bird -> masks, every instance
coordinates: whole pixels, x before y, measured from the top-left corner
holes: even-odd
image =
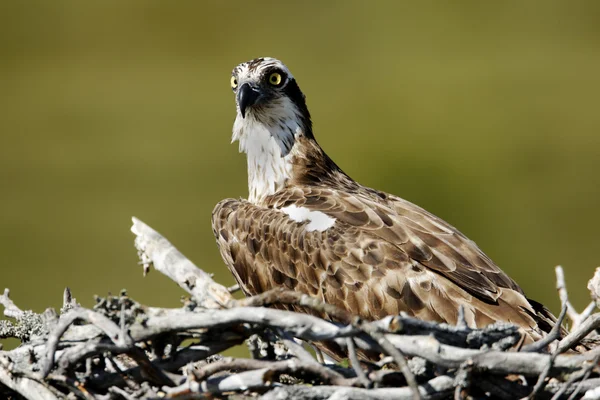
[[[526,297],[522,289],[470,240],[453,226],[420,207],[395,195],[361,185],[344,172],[325,152],[315,139],[311,118],[304,95],[291,71],[278,59],[263,56],[240,64],[233,69],[230,82],[236,101],[236,116],[233,126],[232,142],[239,141],[239,150],[247,155],[248,199],[224,199],[216,205],[212,214],[212,227],[222,258],[245,294],[250,297],[278,287],[311,296],[367,320],[375,320],[390,315],[402,314],[428,321],[456,324],[462,307],[464,321],[471,328],[482,328],[492,323],[501,322],[517,325],[524,343],[531,343],[544,337],[556,323],[556,319],[544,305]],[[287,309],[306,312],[301,306],[282,306]],[[335,359],[342,359],[343,355],[329,353]]]

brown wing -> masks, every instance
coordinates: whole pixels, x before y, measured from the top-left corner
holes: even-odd
[[[270,198],[270,206],[277,208],[284,207],[289,204],[306,207],[312,210],[324,212],[340,221],[369,232],[376,236],[397,246],[411,259],[444,276],[481,300],[490,303],[496,303],[500,293],[500,288],[508,288],[523,293],[518,285],[499,268],[470,240],[444,221],[413,204],[403,199],[370,189],[355,193],[312,187],[287,191]]]
[[[448,225],[419,208],[400,199],[375,192],[351,193],[313,187],[288,189],[269,198],[267,208],[244,201],[226,200],[218,204],[213,213],[213,228],[222,256],[246,293],[255,294],[276,287],[284,287],[306,293],[369,319],[402,312],[427,320],[455,323],[459,306],[463,305],[469,326],[483,326],[498,321],[512,322],[522,327],[533,337],[539,336],[533,310],[516,284],[488,259],[474,244]],[[308,222],[296,223],[279,209],[293,204],[324,213],[336,219],[335,224],[324,232],[306,230]]]

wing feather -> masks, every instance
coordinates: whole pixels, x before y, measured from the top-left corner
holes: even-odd
[[[502,288],[510,289],[522,293],[518,285],[501,270],[471,241],[454,228],[442,220],[413,204],[397,197],[385,194],[385,199],[366,191],[361,194],[351,194],[346,192],[311,187],[294,189],[294,197],[302,206],[315,211],[320,211],[351,227],[371,233],[371,237],[390,243],[406,254],[409,258],[442,275],[482,301],[490,303],[496,303]],[[269,198],[269,208],[280,208],[285,204],[279,193]],[[366,259],[360,259],[367,263],[381,263],[380,254],[369,252]]]
[[[448,224],[406,201],[389,196],[368,196],[314,187],[296,187],[271,196],[265,208],[242,200],[225,200],[218,204],[213,213],[213,228],[222,256],[246,294],[256,294],[280,286],[309,294],[368,319],[373,319],[401,312],[423,319],[452,323],[456,322],[459,306],[463,306],[469,326],[483,326],[496,321],[508,321],[518,324],[534,338],[538,337],[535,313],[517,285],[485,256],[476,246]],[[324,213],[337,220],[332,227],[322,232],[306,230],[307,222],[294,222],[280,209],[291,204]]]

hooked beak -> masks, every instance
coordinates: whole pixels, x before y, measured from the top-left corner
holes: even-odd
[[[251,87],[249,83],[245,83],[238,89],[237,96],[237,102],[239,106],[242,117],[245,119],[246,109],[256,103],[261,94],[260,91],[255,88]]]

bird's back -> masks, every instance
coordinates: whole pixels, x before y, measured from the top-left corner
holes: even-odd
[[[420,319],[454,324],[457,320],[459,307],[464,308],[467,324],[472,327],[482,327],[498,321],[513,323],[522,328],[527,343],[538,339],[552,327],[553,316],[544,308],[526,298],[518,285],[492,262],[473,242],[447,223],[413,204],[395,196],[358,185],[346,177],[332,177],[340,183],[333,185],[327,178],[311,184],[293,184],[265,199],[264,204],[258,205],[242,200],[226,200],[218,204],[213,213],[213,228],[222,254],[232,272],[246,293],[252,295],[280,287],[308,294],[367,319],[375,319],[402,312]],[[316,226],[325,216],[334,222],[330,226]]]

